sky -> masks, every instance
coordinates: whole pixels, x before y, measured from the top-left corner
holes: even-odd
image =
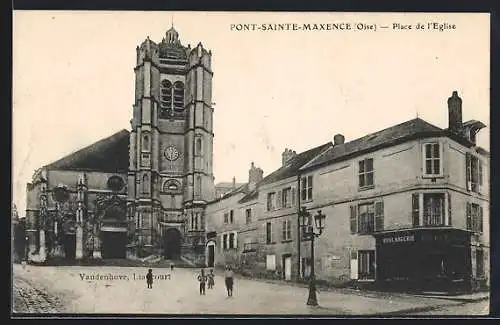
[[[476,119],[488,125],[478,134],[478,144],[489,151],[489,15],[480,13],[415,14],[400,13],[317,13],[157,12],[13,11],[13,136],[12,179],[13,201],[24,216],[26,187],[36,169],[123,129],[129,130],[134,98],[134,81],[135,48],[148,37],[159,43],[173,23],[183,45],[200,43],[212,52],[214,119],[214,173],[216,182],[229,181],[246,182],[251,161],[262,168],[265,176],[281,166],[281,153],[287,148],[300,152],[332,140],[336,133],[344,134],[346,142],[417,117],[443,128],[448,124],[447,99],[456,89],[463,100],[463,120]],[[318,30],[239,30],[241,24],[318,24]],[[319,24],[351,24],[352,30],[320,30]],[[443,29],[428,29],[428,23],[440,23]],[[377,29],[357,29],[358,24],[373,26]],[[427,29],[414,29],[419,22]]]

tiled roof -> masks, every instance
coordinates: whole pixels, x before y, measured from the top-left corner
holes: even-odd
[[[233,188],[233,183],[231,182],[220,182],[215,185],[216,188],[220,188],[224,189],[229,188]],[[235,188],[237,188],[245,184],[246,183],[235,183]]]
[[[245,203],[257,198],[258,196],[258,187],[255,188],[255,189],[249,192],[242,198],[237,202],[239,203]]]
[[[127,172],[129,163],[129,132],[126,130],[122,130],[110,136],[64,157],[46,166],[47,169],[70,170],[88,170],[106,172]]]
[[[187,61],[187,57],[186,48],[184,47],[179,43],[169,43],[164,41],[159,44],[159,57],[163,59],[179,60],[183,61]]]
[[[444,130],[425,121],[419,118],[416,118],[405,122],[362,137],[346,143],[343,145],[338,145],[331,148],[317,159],[303,167],[303,169],[311,168],[336,160],[338,160],[349,157],[358,153],[361,154],[364,152],[385,146],[397,143],[402,140],[421,134],[438,134],[443,132]]]
[[[300,168],[326,149],[332,146],[331,142],[327,143],[319,146],[308,150],[298,154],[294,157],[290,159],[288,163],[267,176],[258,184],[261,185],[272,183],[292,176],[296,175]]]

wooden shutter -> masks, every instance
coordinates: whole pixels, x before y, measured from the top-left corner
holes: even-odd
[[[479,206],[479,230],[482,234],[483,230],[483,207],[481,206]]]
[[[358,279],[359,272],[358,265],[358,252],[355,250],[351,250],[350,253],[350,278],[354,280]]]
[[[378,201],[376,202],[375,203],[375,231],[382,231],[384,228],[384,202],[382,201]]]
[[[233,239],[233,248],[237,248],[238,246],[237,232],[234,232]]]
[[[357,206],[355,205],[351,205],[350,208],[350,230],[352,234],[357,233]]]
[[[220,236],[221,240],[220,238],[220,251],[222,252],[224,248],[224,236],[222,233]]]
[[[452,216],[451,199],[451,193],[449,192],[447,192],[448,210],[448,221],[447,225],[450,226],[452,225]]]
[[[278,209],[282,207],[282,192],[283,191],[279,190],[276,195],[276,208]]]
[[[418,227],[420,224],[420,220],[419,201],[419,193],[413,193],[412,196],[412,221],[413,227]]]
[[[467,203],[466,210],[466,229],[468,230],[472,230],[472,226],[471,209],[471,204],[469,203]]]
[[[466,189],[469,191],[471,191],[471,170],[472,172],[471,165],[471,154],[467,152],[466,155]]]
[[[296,189],[297,188],[293,187],[291,189],[291,205],[292,207],[296,205]]]

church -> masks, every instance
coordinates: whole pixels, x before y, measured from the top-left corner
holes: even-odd
[[[132,110],[131,129],[121,131],[38,169],[27,187],[27,228],[30,260],[43,262],[51,258],[79,259],[98,258],[146,258],[150,256],[161,256],[167,259],[187,259],[194,264],[203,264],[205,260],[205,207],[215,196],[213,169],[213,124],[211,52],[200,43],[194,47],[182,45],[176,30],[172,26],[158,44],[148,37],[136,48],[135,79],[135,99]]]

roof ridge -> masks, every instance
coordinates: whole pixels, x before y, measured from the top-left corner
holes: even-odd
[[[121,129],[121,130],[114,133],[106,137],[104,137],[90,144],[75,150],[69,153],[63,157],[50,163],[45,165],[44,167],[46,168],[50,168],[51,167],[67,160],[72,160],[69,158],[74,158],[76,155],[92,148],[98,147],[104,143],[112,138],[116,137],[121,134],[125,133],[129,134],[130,132],[129,131],[125,129]]]

